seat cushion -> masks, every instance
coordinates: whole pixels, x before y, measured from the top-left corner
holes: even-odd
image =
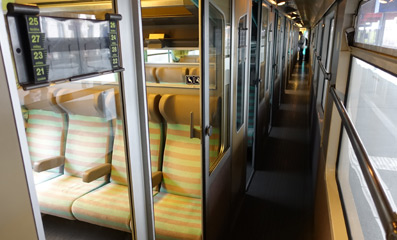
[[[128,187],[126,186],[113,183],[109,183],[100,188],[85,195],[75,201],[72,206],[72,212],[76,219],[93,224],[124,231],[131,232],[130,223],[131,217],[128,196]]]
[[[202,232],[201,227],[201,199],[199,199],[181,196],[160,192],[154,198],[155,229],[156,235],[156,239],[201,239]]]
[[[36,189],[41,211],[43,213],[52,215],[68,219],[74,220],[71,209],[73,202],[80,197],[103,185],[105,181],[94,181],[90,183],[84,183],[81,178],[66,175],[62,175],[37,185],[36,184]]]
[[[39,184],[54,178],[59,176],[63,174],[59,173],[52,172],[44,171],[39,173],[37,172],[33,172],[34,182],[35,184]]]

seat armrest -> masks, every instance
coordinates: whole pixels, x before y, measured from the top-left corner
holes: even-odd
[[[33,167],[34,171],[39,172],[45,171],[50,169],[58,167],[63,165],[65,161],[65,157],[63,156],[55,156],[57,157],[53,157],[49,158],[34,162],[33,165]]]
[[[155,171],[157,172],[153,172],[152,175],[152,187],[154,187],[160,184],[162,180],[163,175],[161,171]]]
[[[93,181],[108,174],[110,174],[111,170],[111,164],[109,163],[106,163],[99,165],[88,170],[84,171],[83,176],[83,182],[84,182],[88,183]]]

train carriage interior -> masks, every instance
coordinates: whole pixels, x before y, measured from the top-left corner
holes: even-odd
[[[0,20],[0,132],[0,193],[0,239],[68,240],[73,239],[279,239],[325,240],[362,239],[368,240],[397,239],[397,151],[396,98],[397,80],[397,2],[392,0],[85,0],[0,0],[3,14]]]

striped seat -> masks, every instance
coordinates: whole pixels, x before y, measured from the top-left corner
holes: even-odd
[[[126,165],[124,147],[123,126],[121,120],[117,120],[115,130],[112,160],[112,167],[110,183],[78,199],[73,203],[72,210],[74,216],[79,220],[106,227],[129,232],[131,227],[129,225],[131,217],[129,205],[128,190],[128,183],[126,172]]]
[[[115,133],[112,158],[112,167],[110,183],[78,199],[73,203],[72,210],[73,214],[78,220],[123,231],[130,232],[131,213],[129,205],[128,191],[128,184],[126,164],[124,138],[123,131],[123,125],[121,120],[116,120]],[[161,152],[162,130],[160,117],[155,117],[158,110],[159,95],[155,97],[148,96],[149,116],[149,126],[151,150],[152,171],[158,171],[158,165],[160,161]],[[157,104],[152,101],[157,98]]]
[[[160,111],[167,124],[167,131],[162,165],[163,179],[161,186],[160,193],[154,197],[155,229],[156,239],[202,239],[201,204],[202,187],[201,168],[202,164],[201,157],[201,140],[197,138],[190,138],[190,122],[192,121],[196,130],[200,130],[200,100],[198,96],[178,95],[165,95],[161,98],[160,105]],[[214,166],[219,153],[220,133],[217,124],[210,139],[210,161]],[[219,119],[217,112],[219,108],[220,99],[216,98],[211,98],[210,103],[212,107],[210,109],[211,122],[213,123]]]
[[[64,171],[64,175],[58,177],[45,182],[36,186],[36,189],[42,213],[45,213],[69,219],[75,219],[71,210],[73,202],[80,197],[105,184],[105,178],[103,177],[89,183],[82,182],[82,176],[85,171],[101,164],[109,162],[108,156],[110,149],[110,140],[111,126],[110,122],[103,118],[91,116],[73,115],[69,115],[69,125],[67,134]]]
[[[191,240],[201,239],[201,199],[194,198],[164,193],[160,192],[154,199],[155,215],[156,239],[193,239]]]
[[[33,109],[25,111],[24,115],[27,119],[27,124],[26,131],[31,161],[34,162],[53,157],[62,156],[64,155],[65,136],[65,115],[51,111]],[[39,172],[34,172],[34,178],[35,184],[38,184],[58,176],[61,175],[60,168],[57,168],[46,171],[38,173]]]

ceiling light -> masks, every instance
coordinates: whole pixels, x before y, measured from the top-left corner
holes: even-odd
[[[290,19],[296,19],[296,16],[294,16]]]
[[[286,2],[284,1],[282,1],[276,4],[279,6],[281,6],[285,5]]]
[[[386,4],[389,3],[385,0],[380,0],[379,2],[382,4]]]
[[[269,0],[270,3],[274,5],[277,5],[277,2],[274,0]]]

